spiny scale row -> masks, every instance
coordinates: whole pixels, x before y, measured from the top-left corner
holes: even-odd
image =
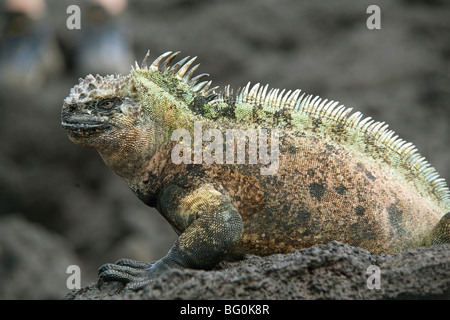
[[[190,55],[184,58],[172,65],[171,64],[173,60],[180,52],[180,51],[173,53],[169,51],[162,54],[154,60],[150,66],[148,65],[150,56],[150,50],[148,50],[140,67],[136,61],[133,69],[138,70],[149,70],[170,75],[186,83],[191,87],[193,91],[204,96],[216,95],[215,92],[218,86],[210,88],[212,81],[205,81],[199,82],[201,79],[209,76],[209,74],[203,73],[194,77],[192,77],[195,71],[196,71],[200,64],[196,64],[194,67],[190,67],[197,58],[196,56],[190,59]]]

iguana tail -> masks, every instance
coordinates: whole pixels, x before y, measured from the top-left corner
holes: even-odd
[[[447,243],[450,243],[450,212],[449,212],[444,215],[432,230],[429,236],[425,239],[425,243],[424,244],[425,246],[429,246]]]

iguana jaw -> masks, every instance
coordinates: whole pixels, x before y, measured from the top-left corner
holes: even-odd
[[[62,114],[61,115],[61,125],[66,132],[71,141],[76,144],[85,147],[92,147],[100,150],[106,142],[104,137],[108,137],[109,132],[120,129],[110,121],[108,117],[98,115],[94,115],[89,109],[88,111],[75,107],[64,105]],[[77,110],[72,110],[76,108]]]
[[[121,115],[123,122],[118,121],[112,116],[102,116],[96,115],[82,111],[73,111],[70,113],[63,112],[61,119],[61,124],[71,141],[79,146],[93,148],[98,151],[106,164],[115,172],[127,181],[133,181],[137,179],[136,174],[141,171],[139,167],[144,167],[147,159],[151,157],[153,148],[151,144],[154,139],[143,125],[133,119],[127,119]],[[127,125],[126,120],[130,121],[131,125]]]
[[[74,142],[77,140],[77,137],[84,137],[89,135],[99,134],[112,127],[111,125],[105,122],[100,118],[89,117],[85,116],[72,116],[68,117],[63,117],[61,124],[64,129]]]

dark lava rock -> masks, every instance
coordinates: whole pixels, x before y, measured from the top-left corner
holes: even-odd
[[[67,267],[74,264],[81,265],[67,241],[61,237],[48,231],[40,225],[28,221],[18,215],[0,216],[0,299],[60,299],[67,291],[66,281],[68,276]]]
[[[248,299],[450,299],[450,245],[444,245],[427,248],[420,248],[393,255],[373,255],[365,250],[334,241],[326,245],[318,245],[307,249],[297,250],[289,254],[279,254],[266,257],[248,256],[243,261],[222,263],[217,269],[211,271],[195,270],[170,270],[144,289],[136,292],[122,290],[122,285],[118,283],[106,283],[99,290],[96,283],[68,294],[64,299]],[[372,272],[366,273],[371,265],[378,266],[380,271],[380,289],[369,289],[368,283],[374,283],[371,279]]]

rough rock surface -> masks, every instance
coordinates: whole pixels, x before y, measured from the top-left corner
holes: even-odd
[[[371,255],[368,251],[334,241],[326,245],[320,245],[286,254],[280,254],[267,257],[248,256],[244,261],[223,263],[213,271],[191,270],[176,270],[168,271],[146,288],[136,292],[122,290],[122,285],[117,283],[106,283],[99,290],[95,283],[79,290],[68,293],[64,299],[450,299],[450,244],[428,248],[420,248],[393,255]],[[368,289],[368,283],[375,283],[369,278],[373,273],[367,273],[367,268],[372,265],[380,267],[380,289]]]
[[[72,254],[73,250],[65,239],[46,230],[37,224],[29,222],[17,215],[11,215],[0,218],[0,299],[58,299],[67,292],[66,280],[68,276],[66,272],[68,266],[74,264],[81,265],[79,260]]]

